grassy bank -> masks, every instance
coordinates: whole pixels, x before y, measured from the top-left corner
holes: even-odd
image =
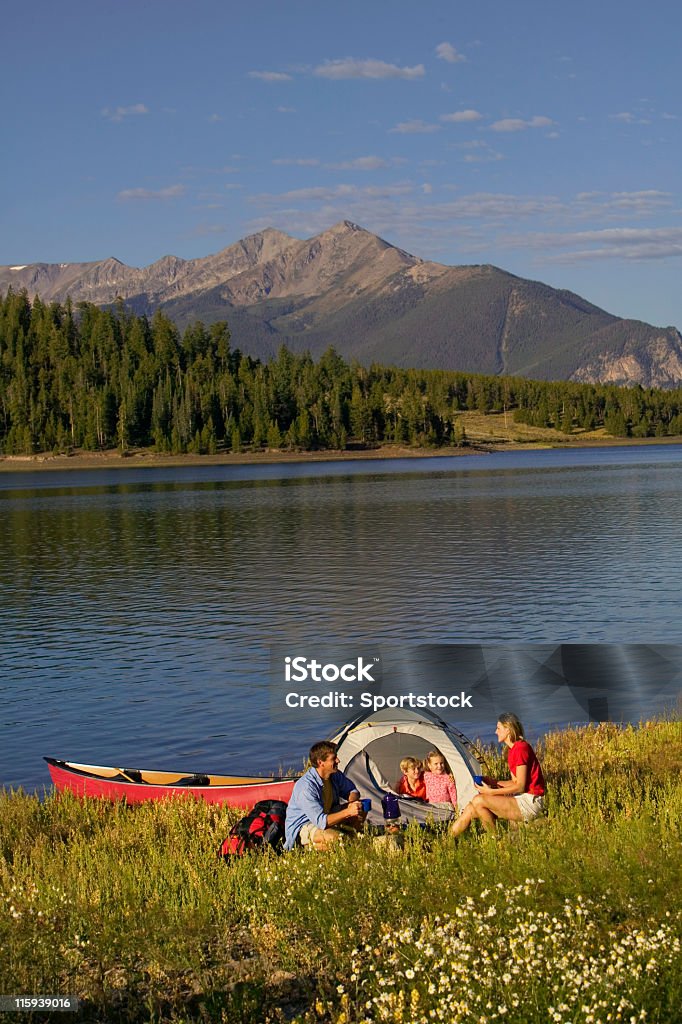
[[[472,832],[455,845],[446,837],[413,831],[402,851],[377,850],[366,839],[325,857],[301,854],[244,858],[228,868],[216,860],[216,848],[238,813],[191,802],[135,807],[11,794],[0,797],[0,992],[4,994],[76,994],[83,1000],[78,1019],[122,1021],[331,1022],[511,1021],[516,1022],[678,1021],[682,1003],[681,938],[682,728],[677,720],[621,729],[610,725],[549,735],[541,754],[550,784],[550,811],[547,823],[501,833],[498,839]]]

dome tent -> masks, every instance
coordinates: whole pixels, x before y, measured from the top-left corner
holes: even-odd
[[[352,780],[361,796],[373,800],[368,820],[373,824],[382,824],[381,798],[385,792],[396,792],[395,787],[401,775],[400,760],[408,755],[423,760],[432,749],[438,749],[447,761],[454,776],[460,809],[476,794],[472,776],[483,773],[473,745],[461,732],[429,711],[406,709],[371,711],[349,722],[331,740],[336,743],[340,769]],[[421,821],[446,819],[452,815],[424,802],[400,796],[400,807],[403,819]]]

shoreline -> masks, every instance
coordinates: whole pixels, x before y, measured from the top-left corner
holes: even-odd
[[[467,446],[447,448],[416,448],[387,444],[368,449],[301,451],[269,450],[254,452],[211,454],[163,454],[150,449],[132,449],[123,455],[116,449],[97,452],[76,450],[71,454],[38,453],[30,455],[0,455],[0,473],[15,472],[112,469],[239,465],[260,465],[290,463],[341,462],[347,461],[465,457],[476,455],[540,449],[583,449],[682,444],[682,436],[655,438],[617,438],[605,435],[556,440],[472,440]]]

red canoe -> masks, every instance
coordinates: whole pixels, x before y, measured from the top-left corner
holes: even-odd
[[[45,757],[53,783],[58,791],[68,790],[79,796],[97,797],[115,800],[123,799],[130,803],[179,797],[193,796],[211,803],[248,808],[261,799],[277,799],[288,801],[296,778],[274,778],[204,775],[105,767],[79,764]]]

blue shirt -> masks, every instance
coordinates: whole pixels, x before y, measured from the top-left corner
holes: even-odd
[[[310,823],[323,830],[327,827],[327,816],[323,809],[323,782],[315,767],[311,767],[295,784],[287,808],[285,826],[285,849],[292,850],[303,825]],[[357,787],[341,772],[335,772],[330,777],[334,794],[334,805],[338,804],[340,800],[348,797]]]

